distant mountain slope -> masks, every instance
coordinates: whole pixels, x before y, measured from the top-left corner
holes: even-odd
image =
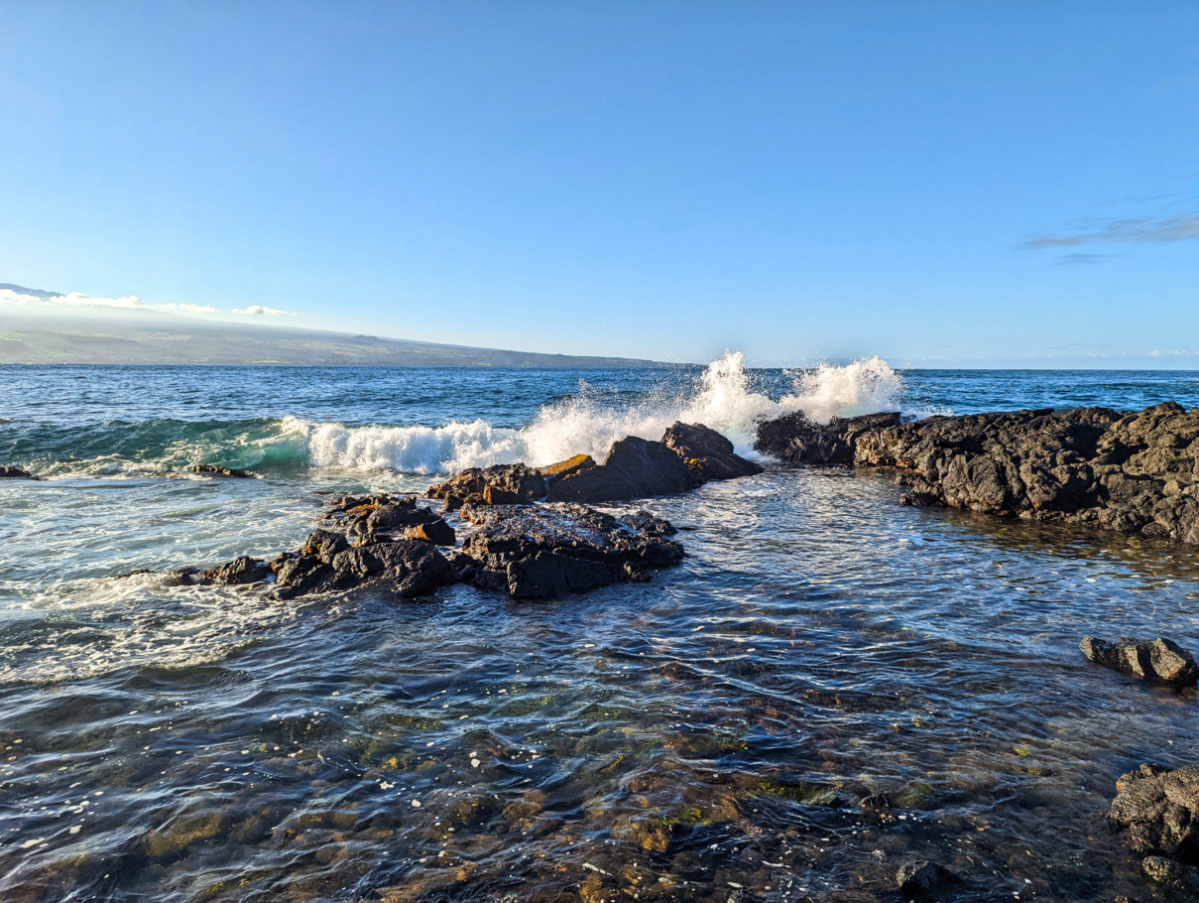
[[[673,365],[636,359],[548,354],[457,346],[308,329],[206,321],[155,311],[99,310],[87,308],[50,310],[37,304],[0,304],[0,363],[145,364],[208,364],[215,365],[268,364],[343,366],[451,366],[554,368],[655,368]],[[1,283],[0,288],[46,300],[60,295]]]

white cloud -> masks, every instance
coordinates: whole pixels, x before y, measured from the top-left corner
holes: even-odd
[[[188,303],[167,303],[165,304],[153,305],[153,308],[158,310],[177,311],[200,315],[219,313],[218,309],[210,306],[190,304]]]
[[[1148,352],[1147,357],[1163,357],[1168,356],[1185,357],[1194,356],[1191,351],[1184,349],[1177,349],[1173,350],[1155,350]]]
[[[260,305],[253,305],[242,309],[232,309],[233,314],[249,316],[296,316],[297,314],[293,312],[289,312]]]
[[[45,297],[20,293],[10,289],[2,289],[0,293],[0,303],[10,303],[55,308],[67,307],[82,308],[109,308],[125,310],[154,310],[180,312],[192,314],[210,314],[219,313],[217,309],[209,306],[181,303],[150,304],[138,297],[133,295],[116,298],[106,298],[92,297],[76,292]]]

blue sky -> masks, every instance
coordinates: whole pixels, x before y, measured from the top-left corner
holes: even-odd
[[[990,3],[516,2],[494,3],[0,2],[0,282],[108,298],[136,295],[151,304],[210,306],[241,322],[317,327],[494,347],[700,361],[733,347],[761,365],[880,354],[896,365],[1199,366],[1199,3]],[[295,315],[228,314],[263,307]]]

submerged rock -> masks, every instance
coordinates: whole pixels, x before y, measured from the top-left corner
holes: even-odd
[[[215,477],[238,478],[253,478],[252,474],[246,470],[226,467],[206,463],[204,464],[197,464],[190,467],[189,472],[199,475],[206,475]]]
[[[1123,833],[1125,843],[1137,852],[1166,856],[1184,863],[1199,863],[1199,767],[1187,766],[1173,770],[1158,765],[1144,764],[1137,769],[1122,776],[1116,783],[1117,795],[1110,807],[1109,818]]]
[[[241,556],[226,564],[202,572],[200,579],[201,584],[234,585],[240,585],[256,583],[267,578],[271,573],[271,567],[264,561],[245,556]]]
[[[37,480],[40,479],[28,471],[15,466],[6,466],[0,465],[0,479],[24,479]]]
[[[538,599],[582,591],[618,582],[648,580],[648,570],[678,565],[684,554],[680,544],[664,537],[674,532],[669,523],[644,513],[622,519],[572,503],[471,508],[464,513],[480,526],[465,542],[462,549],[475,563],[474,584],[487,588],[505,590],[515,598]]]
[[[905,864],[899,868],[896,878],[900,889],[906,896],[915,897],[930,893],[945,885],[960,880],[953,872],[938,864],[925,860],[916,860]]]
[[[1169,639],[1163,638],[1147,641],[1124,638],[1114,644],[1088,636],[1080,642],[1080,649],[1089,661],[1121,672],[1149,682],[1183,687],[1196,685],[1199,681],[1199,669],[1190,653]]]

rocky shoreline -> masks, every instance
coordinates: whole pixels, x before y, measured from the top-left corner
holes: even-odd
[[[840,464],[893,471],[911,488],[903,497],[904,504],[959,508],[992,515],[1098,527],[1130,534],[1163,537],[1189,544],[1199,544],[1199,408],[1187,410],[1172,401],[1137,412],[1121,412],[1103,408],[1048,409],[956,416],[936,416],[904,424],[897,413],[871,415],[816,424],[797,414],[760,424],[756,448],[788,464]]]

